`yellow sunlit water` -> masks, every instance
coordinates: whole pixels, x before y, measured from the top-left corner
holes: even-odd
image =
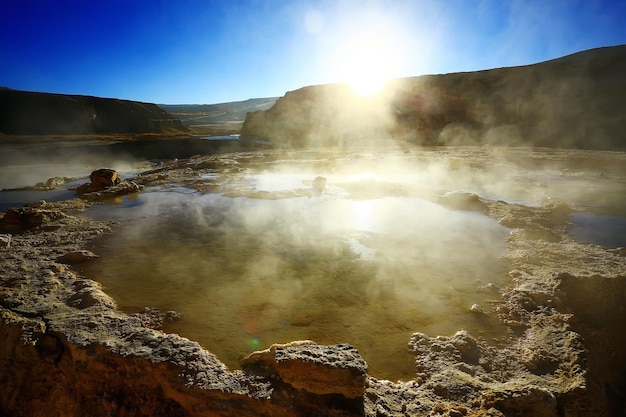
[[[381,181],[382,179],[380,176],[373,174],[369,172],[364,172],[362,173],[356,174],[348,176],[347,181],[348,182],[370,181]]]
[[[373,227],[375,227],[376,211],[375,203],[370,200],[366,200],[362,201],[356,201],[352,204],[352,208],[351,213],[353,223],[355,228],[359,230],[372,230]]]

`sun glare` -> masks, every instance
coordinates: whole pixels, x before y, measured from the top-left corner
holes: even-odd
[[[353,57],[354,72],[349,79],[349,83],[355,94],[359,96],[367,97],[372,96],[378,93],[390,78],[384,65],[381,65],[380,61],[374,57],[364,55]]]
[[[375,226],[376,212],[376,206],[374,200],[363,200],[359,201],[354,201],[352,204],[353,209],[352,212],[352,225],[355,229],[359,230],[370,231],[374,230]]]
[[[369,172],[365,172],[357,174],[351,175],[347,178],[347,182],[373,181],[377,182],[381,181],[381,177],[378,176]]]
[[[390,34],[372,33],[358,33],[345,42],[341,59],[341,66],[342,78],[349,84],[356,95],[366,97],[376,95],[397,72],[399,61],[397,53],[397,43]]]

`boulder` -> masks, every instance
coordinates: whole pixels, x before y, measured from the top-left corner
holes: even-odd
[[[319,345],[311,341],[297,341],[285,344],[275,344],[266,350],[254,352],[242,360],[242,366],[246,372],[263,376],[276,376],[294,388],[306,391],[315,394],[340,394],[348,398],[361,398],[364,393],[367,374],[367,364],[356,349],[349,344],[325,345]]]
[[[144,186],[131,181],[123,181],[116,185],[108,187],[104,189],[94,189],[92,183],[87,183],[82,185],[76,189],[77,196],[78,195],[85,200],[98,201],[110,200],[122,196],[139,192],[144,188]]]
[[[75,264],[84,262],[93,259],[99,258],[99,256],[87,250],[78,250],[76,251],[72,251],[65,254],[58,258],[57,261],[58,262],[66,264]]]
[[[102,189],[119,184],[122,180],[119,174],[116,170],[103,168],[92,172],[90,175],[91,184],[94,189]]]
[[[138,192],[144,187],[131,181],[123,180],[117,171],[103,168],[92,172],[90,175],[91,182],[83,184],[76,188],[76,194],[84,199],[91,200],[106,200],[121,196]]]

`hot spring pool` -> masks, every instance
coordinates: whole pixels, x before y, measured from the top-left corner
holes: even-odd
[[[85,214],[100,219],[120,220],[121,226],[90,248],[102,258],[76,267],[83,275],[101,282],[123,311],[136,312],[148,307],[181,312],[182,318],[164,328],[199,342],[232,368],[237,368],[241,357],[272,344],[308,338],[323,344],[346,342],[358,348],[370,366],[370,374],[378,378],[405,379],[414,377],[414,364],[406,346],[413,331],[434,335],[450,335],[463,328],[495,344],[508,333],[492,311],[490,301],[499,299],[500,289],[509,286],[506,240],[509,230],[480,213],[448,209],[432,202],[449,191],[461,190],[489,199],[527,206],[540,206],[553,197],[573,208],[570,232],[574,238],[611,247],[623,244],[623,231],[625,179],[623,154],[585,151],[471,147],[397,152],[314,150],[237,153],[216,157],[181,160],[160,173],[168,180],[137,195],[121,197],[109,204],[91,206]],[[312,183],[318,174],[329,178],[324,194],[312,192]],[[19,201],[58,198],[52,193],[46,196],[19,194]],[[14,203],[16,195],[0,192],[0,202]],[[469,312],[473,304],[481,306],[485,314]]]
[[[494,343],[506,336],[506,330],[491,311],[490,300],[499,299],[498,288],[509,285],[507,262],[502,259],[508,230],[495,221],[478,213],[450,210],[432,202],[413,197],[348,198],[339,187],[319,196],[270,199],[231,197],[216,193],[201,195],[188,188],[144,193],[126,202],[116,210],[125,210],[125,217],[132,219],[91,248],[102,258],[80,266],[81,273],[102,283],[123,310],[130,312],[141,311],[146,306],[181,312],[181,319],[164,328],[199,342],[232,368],[238,368],[239,360],[250,352],[278,343],[307,338],[323,344],[348,342],[358,348],[370,366],[370,374],[379,378],[406,379],[414,377],[414,365],[407,344],[412,333],[418,331],[433,335],[450,335],[463,328]],[[268,176],[249,179],[260,189],[282,188],[267,184]],[[96,208],[87,214],[98,217],[111,208]],[[473,303],[482,306],[484,314],[469,311]],[[297,187],[292,178],[283,178],[287,187]]]

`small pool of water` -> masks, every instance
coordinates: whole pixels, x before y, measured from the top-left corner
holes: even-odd
[[[75,188],[81,184],[88,181],[88,179],[83,179],[66,183],[60,189],[46,191],[30,190],[8,191],[0,191],[0,212],[4,212],[10,208],[17,208],[34,202],[41,201],[53,202],[66,200],[76,198]]]
[[[571,220],[574,225],[570,232],[573,237],[581,242],[594,244],[609,248],[626,247],[626,217],[621,217],[580,212],[571,214]]]
[[[43,200],[50,202],[67,200],[74,198],[76,194],[75,191],[64,189],[63,190],[45,191],[0,191],[0,212],[4,212],[9,209],[12,208],[22,207],[23,205]]]
[[[205,140],[223,141],[226,140],[239,140],[241,135],[237,134],[232,134],[230,135],[226,135],[208,136],[200,137],[200,139]]]
[[[293,340],[310,339],[323,344],[348,342],[358,348],[370,366],[370,374],[379,378],[406,379],[414,377],[415,367],[407,346],[412,332],[420,331],[432,336],[453,334],[462,328],[495,343],[507,333],[491,311],[490,300],[500,299],[497,288],[509,285],[507,263],[502,259],[508,230],[491,219],[475,213],[451,210],[416,197],[388,197],[354,200],[335,193],[311,197],[258,199],[210,194],[202,195],[183,189],[141,193],[138,198],[125,200],[120,208],[134,219],[94,244],[92,250],[102,257],[79,267],[81,273],[102,283],[121,308],[130,312],[140,311],[146,306],[181,312],[183,318],[164,329],[198,341],[232,368],[238,368],[240,359],[252,351]],[[259,177],[256,182],[261,189],[279,189],[302,186],[297,180],[287,178],[288,185],[271,177]],[[116,206],[91,207],[86,215],[99,217]],[[470,313],[472,304],[479,304],[488,314]]]
[[[84,183],[89,182],[89,175],[93,169],[83,166],[52,164],[40,164],[36,165],[17,165],[0,167],[0,213],[10,208],[14,208],[39,201],[56,202],[76,198],[75,188]],[[46,191],[30,190],[13,190],[22,187],[33,187],[38,183],[45,183],[48,179],[55,177],[77,178],[68,182],[58,189]],[[127,169],[118,171],[123,178],[131,178],[136,174],[137,169]]]
[[[114,197],[101,203],[95,204],[87,209],[87,215],[97,220],[119,220],[123,222],[128,221],[133,221],[141,218],[164,215],[174,209],[179,209],[187,205],[190,200],[200,194],[196,191],[189,188],[178,186],[159,186],[157,187],[150,187],[140,193]]]

